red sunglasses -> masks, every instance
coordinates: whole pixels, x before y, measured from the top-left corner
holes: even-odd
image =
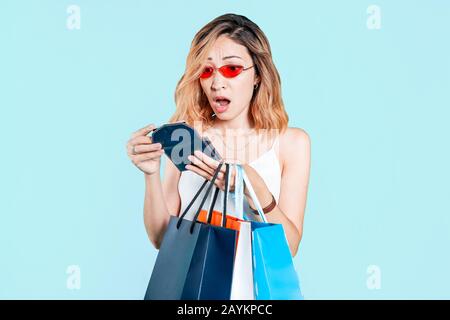
[[[237,76],[243,71],[245,71],[253,67],[254,66],[252,66],[245,68],[243,66],[230,64],[231,65],[225,65],[219,68],[215,68],[211,66],[208,66],[204,68],[200,76],[201,79],[206,79],[212,76],[212,75],[216,69],[225,77],[228,78],[233,78]]]

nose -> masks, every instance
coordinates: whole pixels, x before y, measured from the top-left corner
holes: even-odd
[[[211,90],[215,91],[219,90],[226,87],[225,86],[226,79],[220,74],[221,73],[216,71],[212,76]]]

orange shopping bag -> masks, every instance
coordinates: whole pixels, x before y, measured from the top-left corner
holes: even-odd
[[[232,229],[238,231],[240,230],[240,222],[244,220],[242,220],[237,218],[229,215],[226,215],[226,223],[225,227],[229,229]],[[212,216],[210,224],[216,226],[221,226],[222,224],[222,216],[223,216],[222,212],[214,210],[212,213]],[[201,210],[200,215],[199,213],[198,221],[200,221],[204,223],[207,223],[207,211],[205,210]]]

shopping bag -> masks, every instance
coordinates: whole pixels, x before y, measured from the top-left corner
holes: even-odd
[[[208,181],[205,181],[180,217],[172,216],[169,221],[151,276],[144,299],[149,300],[177,300],[181,299],[192,300],[201,300],[205,299],[212,300],[229,300],[231,293],[231,285],[234,263],[236,240],[237,235],[235,230],[204,223],[198,221],[199,214],[214,184],[223,162],[221,162],[208,186],[194,219],[191,221],[184,218],[190,208],[206,186]]]
[[[232,282],[231,295],[230,300],[254,300],[255,298],[254,292],[252,260],[252,231],[251,223],[247,222],[242,222],[240,225],[239,237],[236,252]]]
[[[268,223],[258,199],[246,174],[242,167],[238,167],[253,202],[256,207],[262,222],[251,221],[252,242],[253,272],[254,295],[256,300],[299,300],[303,299],[300,288],[300,284],[298,276],[294,266],[287,239],[282,224],[276,224]],[[250,215],[244,215],[245,218]]]
[[[254,282],[255,296],[256,300],[299,300],[303,299],[300,288],[298,276],[294,266],[283,228],[281,224],[272,224],[252,222],[252,242]]]
[[[199,243],[204,244],[200,248],[205,251],[205,254],[199,254],[200,257],[204,257],[204,259],[197,259],[192,261],[189,281],[185,285],[184,297],[198,296],[200,300],[207,299],[211,300],[214,299],[229,300],[231,292],[231,282],[234,265],[233,264],[235,252],[237,233],[234,229],[226,228],[228,219],[225,213],[221,225],[218,224],[215,226],[211,224],[211,220],[208,216],[206,223],[202,225],[205,229],[207,226],[210,232],[214,231],[214,237],[215,241],[204,241],[199,238]],[[200,221],[199,216],[202,211],[200,208],[195,217],[196,221]],[[225,194],[223,212],[226,213],[226,208],[227,198]],[[214,207],[214,201],[210,206],[209,213]],[[225,164],[227,174],[229,171],[229,165]],[[226,188],[228,188],[228,178],[226,181]],[[196,289],[201,286],[201,292]]]
[[[199,221],[207,222],[217,226],[223,225],[227,228],[232,229],[237,231],[238,236],[236,244],[236,253],[235,257],[230,300],[254,300],[252,258],[251,224],[237,217],[243,217],[243,186],[242,177],[236,167],[235,190],[235,209],[234,216],[228,215],[226,210],[228,197],[230,193],[229,188],[230,175],[229,164],[226,164],[224,200],[223,207],[223,212],[213,210],[219,190],[217,187],[212,199],[209,212],[202,210],[199,216]]]
[[[225,188],[223,200],[223,208],[222,212],[213,209],[217,200],[217,197],[220,189],[217,186],[211,201],[209,211],[201,210],[198,220],[203,222],[217,226],[223,226],[223,227],[235,230],[239,232],[241,219],[227,214],[227,208],[228,198],[230,194],[230,186],[229,184],[231,171],[230,170],[230,164],[225,162]]]
[[[234,202],[235,216],[240,218],[236,218],[239,222],[239,230],[236,251],[236,255],[234,262],[233,278],[231,288],[231,300],[254,300],[255,298],[253,284],[252,248],[252,232],[251,223],[243,220],[244,212],[244,186],[240,167],[235,163],[236,177],[235,175]]]

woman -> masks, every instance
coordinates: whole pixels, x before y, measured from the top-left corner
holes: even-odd
[[[272,60],[271,50],[267,38],[257,25],[244,16],[232,14],[225,14],[215,19],[202,28],[194,38],[187,58],[186,69],[176,88],[175,97],[177,109],[170,122],[185,121],[211,140],[220,155],[228,162],[237,162],[242,164],[269,222],[283,225],[292,256],[296,255],[302,235],[310,167],[310,138],[303,129],[287,127],[288,119],[282,100],[280,78]],[[188,171],[180,172],[171,161],[167,161],[164,180],[160,175],[160,157],[164,152],[159,143],[153,143],[147,134],[156,127],[152,124],[135,132],[127,144],[128,155],[133,163],[144,173],[146,185],[144,208],[144,223],[151,242],[159,250],[170,215],[179,215],[191,200],[205,178],[210,180],[219,163],[200,152],[189,159],[193,163],[187,166]],[[245,210],[252,210],[254,205],[245,187]],[[224,165],[215,185],[224,191]],[[226,214],[233,214],[234,204],[230,196]],[[230,180],[230,191],[234,189],[234,171]],[[221,211],[221,202],[217,201],[215,209]],[[192,219],[193,211],[185,217]],[[197,209],[194,204],[191,209]]]

